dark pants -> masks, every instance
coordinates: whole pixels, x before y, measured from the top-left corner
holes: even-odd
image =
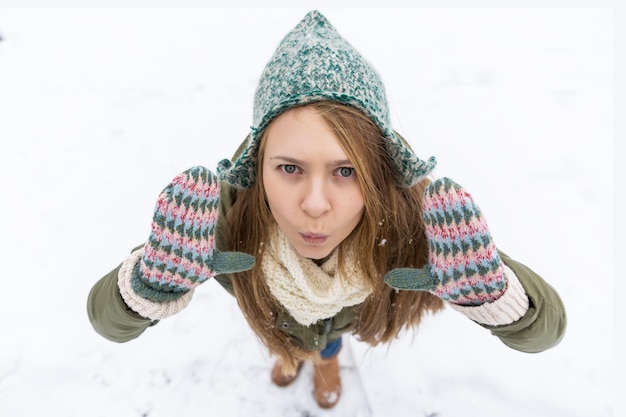
[[[341,337],[339,338],[334,340],[328,343],[327,345],[320,353],[321,358],[326,359],[332,358],[333,357],[337,355],[342,345],[342,339]]]

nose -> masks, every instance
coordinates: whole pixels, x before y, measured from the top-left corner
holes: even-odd
[[[321,216],[325,213],[330,210],[331,206],[327,193],[328,191],[323,182],[324,181],[312,181],[308,184],[301,206],[302,210],[312,217],[316,218]]]

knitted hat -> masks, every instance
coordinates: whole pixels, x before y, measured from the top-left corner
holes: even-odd
[[[387,101],[384,86],[379,76],[372,66],[339,34],[325,17],[317,11],[310,11],[298,25],[283,38],[273,56],[264,69],[255,94],[252,132],[243,151],[234,162],[225,159],[219,163],[217,170],[220,179],[238,188],[251,188],[255,180],[258,147],[262,133],[269,123],[281,113],[294,106],[326,100],[338,102],[360,109],[378,125],[385,140],[385,148],[394,162],[402,180],[400,185],[412,186],[429,173],[436,165],[435,157],[430,157],[426,162],[419,159],[405,142],[391,128]]]

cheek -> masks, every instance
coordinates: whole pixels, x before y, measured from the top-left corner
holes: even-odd
[[[362,200],[359,204],[354,206],[355,220],[358,222],[364,214],[365,210],[364,202]]]
[[[274,182],[271,176],[265,174],[265,172],[264,171],[263,185],[266,198],[270,207],[272,206],[275,199],[275,193],[276,187]]]
[[[343,194],[343,202],[342,206],[343,218],[347,225],[354,226],[361,218],[365,210],[365,204],[360,189],[353,191],[350,195]]]
[[[266,198],[271,212],[275,216],[280,212],[287,203],[286,201],[287,199],[285,194],[275,176],[270,173],[266,174],[264,170],[264,176],[263,181],[265,193]]]
[[[263,182],[263,186],[265,193],[268,197],[272,193],[275,188],[275,183],[271,170],[264,162],[262,170]]]
[[[355,213],[362,214],[364,211],[365,207],[365,203],[360,187],[357,186],[353,193],[352,194],[350,201],[350,205],[352,209]]]

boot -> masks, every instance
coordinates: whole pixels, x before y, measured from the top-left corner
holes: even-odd
[[[317,403],[321,408],[328,409],[334,407],[339,400],[341,393],[341,382],[339,370],[339,365],[337,355],[327,359],[322,359],[314,364],[314,396]]]
[[[283,371],[283,365],[281,360],[277,359],[272,370],[271,375],[271,379],[274,384],[280,387],[285,387],[291,384],[298,376],[303,366],[302,360],[298,365],[295,375],[286,375]]]

